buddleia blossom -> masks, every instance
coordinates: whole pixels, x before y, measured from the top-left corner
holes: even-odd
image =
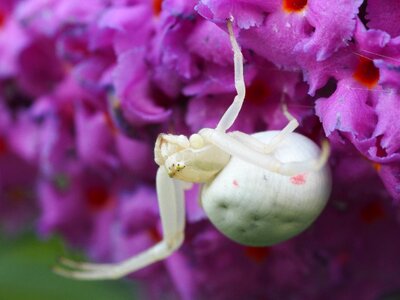
[[[137,0],[90,0],[86,1],[42,0],[10,1],[0,2],[0,223],[3,231],[15,233],[32,223],[41,237],[59,233],[73,246],[82,249],[92,261],[117,262],[143,251],[161,239],[162,235],[155,190],[154,142],[160,132],[188,135],[202,128],[215,126],[235,95],[232,52],[225,21],[233,18],[234,30],[245,58],[244,72],[247,90],[245,104],[232,129],[249,132],[280,129],[288,122],[281,110],[283,101],[300,123],[299,132],[318,142],[325,137],[331,142],[332,152],[333,193],[325,211],[311,228],[296,238],[275,246],[256,248],[239,245],[227,239],[211,225],[198,203],[199,186],[186,193],[187,219],[184,245],[169,258],[128,276],[142,283],[144,297],[156,299],[379,299],[399,290],[398,202],[400,198],[400,129],[399,112],[400,48],[399,9],[396,1],[248,0]]]

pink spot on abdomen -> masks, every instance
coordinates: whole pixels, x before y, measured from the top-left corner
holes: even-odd
[[[297,174],[299,175],[292,176],[290,179],[291,183],[297,185],[301,185],[305,184],[306,181],[305,174]]]
[[[232,184],[233,184],[234,187],[238,187],[239,185],[237,181],[238,180],[233,180]]]

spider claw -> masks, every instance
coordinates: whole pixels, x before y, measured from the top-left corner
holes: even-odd
[[[330,144],[329,144],[328,140],[324,139],[321,143],[321,153],[316,165],[315,169],[318,170],[322,168],[327,162],[329,158],[331,150]]]
[[[80,262],[77,262],[61,256],[58,260],[58,264],[53,267],[53,272],[63,277],[84,280],[90,280],[113,279],[119,276],[113,276],[114,265],[106,264],[96,264]]]
[[[110,264],[98,264],[82,262],[78,262],[64,257],[59,257],[58,261],[60,265],[68,268],[73,269],[84,271],[99,271],[104,270],[110,268]]]
[[[59,266],[55,266],[54,268],[53,266],[53,272],[61,276],[66,278],[70,278],[82,280],[91,280],[112,279],[107,277],[109,276],[103,276],[105,275],[102,271],[103,270],[94,271],[96,270],[68,270],[64,268]]]
[[[81,267],[81,263],[78,262],[64,257],[59,257],[58,260],[57,260],[60,265],[63,265],[72,268],[79,268]]]
[[[67,270],[62,267],[58,266],[54,266],[52,269],[52,271],[56,274],[66,278],[76,278],[73,275],[74,272],[69,270]]]

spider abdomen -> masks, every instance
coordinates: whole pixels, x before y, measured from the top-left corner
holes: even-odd
[[[275,244],[288,239],[298,234],[307,228],[317,217],[323,209],[330,194],[331,186],[331,179],[329,169],[326,165],[318,171],[300,173],[294,176],[287,176],[272,172],[245,162],[232,156],[230,161],[212,182],[203,187],[201,197],[202,205],[211,222],[224,234],[237,242],[245,245],[262,246]],[[317,158],[320,154],[320,149],[313,141],[297,133],[290,133],[279,145],[272,154],[281,162],[305,161]],[[268,131],[252,135],[267,144],[278,131]]]

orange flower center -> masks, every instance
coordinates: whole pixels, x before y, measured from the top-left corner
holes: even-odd
[[[375,87],[378,82],[380,74],[378,68],[376,67],[371,59],[360,57],[360,59],[355,71],[353,75],[353,78],[363,85],[367,87],[367,88],[371,88]]]
[[[307,0],[283,0],[283,10],[289,13],[295,12],[299,12],[303,10],[307,4]]]
[[[382,167],[382,165],[378,163],[374,162],[373,161],[372,165],[375,170],[375,171],[380,172],[380,171]]]

